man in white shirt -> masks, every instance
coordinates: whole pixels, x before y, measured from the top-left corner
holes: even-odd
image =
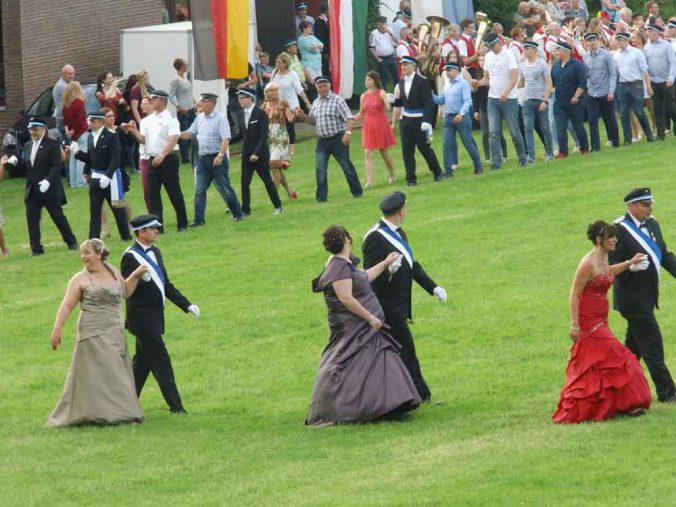
[[[156,111],[144,123],[140,132],[134,121],[120,126],[125,131],[131,132],[138,142],[144,144],[146,152],[149,157],[148,178],[148,187],[150,199],[151,213],[158,216],[159,221],[163,224],[163,209],[160,188],[164,185],[177,216],[177,228],[179,232],[187,231],[188,222],[187,214],[178,171],[179,163],[177,154],[178,148],[177,142],[180,134],[180,127],[177,119],[172,116],[167,109],[168,93],[161,90],[155,90],[149,97]]]
[[[474,86],[489,86],[487,111],[488,115],[492,169],[498,169],[502,166],[501,130],[502,120],[506,121],[521,166],[529,165],[523,137],[519,129],[518,120],[518,94],[516,86],[518,81],[518,65],[514,54],[509,50],[505,50],[499,40],[499,35],[493,32],[486,37],[485,42],[489,50],[485,57],[484,76],[480,81],[474,80]]]
[[[397,38],[391,28],[387,27],[387,18],[384,16],[379,16],[377,23],[377,28],[372,31],[369,37],[368,45],[371,54],[378,63],[381,80],[384,88],[387,80],[387,74],[390,74],[394,86],[399,82],[397,63],[395,56],[395,46]]]

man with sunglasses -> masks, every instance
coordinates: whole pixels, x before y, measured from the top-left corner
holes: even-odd
[[[615,221],[617,228],[617,243],[614,251],[610,253],[609,264],[628,262],[637,252],[646,254],[646,258],[642,263],[631,265],[629,269],[617,275],[614,285],[614,308],[619,311],[627,323],[626,339],[625,344],[639,359],[643,357],[655,386],[659,402],[676,402],[676,387],[664,359],[663,341],[659,325],[654,314],[655,308],[659,308],[658,303],[660,272],[661,266],[676,278],[676,256],[668,250],[663,238],[659,223],[652,215],[653,198],[649,188],[636,188],[624,197],[627,212]]]

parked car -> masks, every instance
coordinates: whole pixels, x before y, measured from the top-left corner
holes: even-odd
[[[28,121],[32,117],[39,117],[47,121],[48,135],[60,142],[64,141],[61,134],[56,128],[56,121],[54,117],[54,101],[52,95],[52,86],[50,86],[33,101],[29,107],[24,110],[20,111],[14,124],[8,130],[3,138],[2,152],[10,156],[15,155],[19,161],[16,166],[7,165],[6,167],[11,177],[21,176],[25,175],[24,158],[24,146],[30,139],[30,134],[27,128]],[[82,84],[85,95],[85,107],[87,111],[99,110],[101,106],[95,95],[96,89],[96,84]],[[127,79],[119,79],[118,88],[123,91]]]

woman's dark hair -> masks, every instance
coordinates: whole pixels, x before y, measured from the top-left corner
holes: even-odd
[[[371,78],[374,82],[375,87],[380,90],[382,89],[382,85],[380,77],[378,73],[374,71],[371,71],[367,72],[367,77]]]
[[[596,246],[596,238],[601,237],[602,242],[609,238],[616,236],[617,229],[614,224],[610,224],[602,220],[598,220],[590,224],[587,229],[587,238]]]
[[[307,21],[303,20],[305,21],[301,21],[298,26],[301,33],[307,28],[313,25]]]
[[[342,251],[347,241],[351,241],[352,239],[348,231],[342,226],[334,224],[328,227],[323,233],[323,247],[329,252],[336,255]]]
[[[96,90],[97,92],[101,91],[102,93],[103,89],[103,84],[107,76],[110,72],[108,71],[102,71],[97,75]]]
[[[187,64],[185,60],[181,58],[176,58],[173,62],[173,66],[176,71],[180,70],[181,67],[185,64]]]

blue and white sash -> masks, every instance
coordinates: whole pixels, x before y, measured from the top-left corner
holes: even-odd
[[[136,243],[125,250],[130,253],[131,253],[140,265],[147,265],[149,268],[148,273],[150,274],[151,278],[162,294],[163,304],[164,304],[166,298],[165,293],[165,280],[163,271],[157,263]]]
[[[409,264],[412,269],[413,266],[414,258],[412,250],[409,244],[402,237],[387,226],[382,224],[377,224],[365,235],[367,236],[373,232],[378,232],[400,252]]]
[[[116,205],[115,201],[122,201],[125,197],[124,188],[122,180],[121,169],[116,169],[113,176],[110,180],[111,201]],[[106,175],[106,171],[93,168],[91,170],[91,179],[101,179],[101,176]]]
[[[639,229],[631,220],[625,219],[618,224],[623,226],[648,254],[652,260],[657,272],[658,279],[659,279],[662,259],[662,251],[652,238],[647,234]]]

